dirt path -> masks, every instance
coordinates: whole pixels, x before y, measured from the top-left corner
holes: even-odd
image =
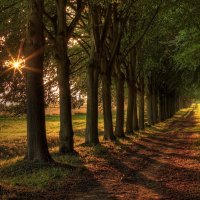
[[[36,192],[18,188],[13,191],[7,191],[15,194],[13,199],[48,199],[52,200],[57,199],[62,200],[66,199],[75,200],[120,200],[124,199],[133,200],[152,200],[156,199],[193,200],[200,199],[200,143],[200,104],[187,118],[181,117],[174,118],[166,127],[158,126],[149,131],[145,131],[140,139],[133,141],[129,137],[130,143],[119,143],[115,145],[109,144],[109,149],[102,145],[100,154],[96,153],[93,159],[86,162],[84,158],[84,169],[72,171],[72,173],[64,183],[60,183],[60,187],[55,189],[52,185],[48,191],[40,191]]]
[[[191,200],[200,199],[200,166],[199,151],[194,147],[197,147],[197,143],[200,139],[200,108],[196,108],[187,118],[179,118],[170,125],[167,130],[157,131],[153,134],[147,136],[138,141],[131,147],[127,145],[123,147],[124,151],[121,155],[113,153],[106,159],[102,159],[102,162],[98,162],[96,167],[92,164],[87,166],[88,170],[93,174],[93,180],[86,176],[86,180],[83,184],[83,191],[77,193],[77,195],[73,195],[73,199],[132,199],[144,200],[157,199],[186,199]],[[89,188],[85,191],[84,184]]]

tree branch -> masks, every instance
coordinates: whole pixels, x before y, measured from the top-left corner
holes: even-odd
[[[162,0],[161,1],[156,10],[154,14],[149,23],[142,34],[131,46],[125,53],[123,56],[124,59],[134,47],[142,40],[149,30],[153,23],[156,17],[159,12],[160,9],[163,2]]]
[[[70,24],[67,28],[67,40],[69,40],[75,28],[81,17],[82,12],[85,6],[81,1],[81,5],[78,6],[80,6],[78,10],[77,9],[76,14],[74,18]]]

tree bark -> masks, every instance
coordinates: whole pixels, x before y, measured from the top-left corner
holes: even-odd
[[[139,128],[140,130],[144,130],[144,89],[140,91],[139,94]]]
[[[164,97],[164,103],[165,107],[164,105],[165,117],[165,121],[168,117],[168,98],[167,93]]]
[[[159,121],[159,114],[158,103],[159,99],[158,101],[159,96],[158,98],[158,92],[156,87],[155,96],[155,114],[156,112],[155,119],[155,123],[158,123]]]
[[[133,123],[132,121],[133,125],[133,131],[138,131],[139,129],[138,123],[138,119],[137,104],[137,91],[135,88],[134,92],[133,103]]]
[[[130,63],[128,69],[127,77],[128,77],[127,83],[128,85],[128,99],[127,114],[126,129],[126,133],[128,134],[133,133],[133,131],[135,128],[135,124],[137,124],[137,116],[136,118],[137,112],[137,100],[136,81],[136,68],[137,58],[136,47],[132,49],[130,53]]]
[[[164,95],[160,90],[159,95],[159,119],[161,122],[165,120],[166,119],[165,114],[165,99]]]
[[[147,83],[147,89],[146,87],[147,91],[147,113],[148,123],[149,125],[153,125],[154,124],[153,117],[152,102],[152,86],[151,71],[150,73],[147,78],[148,78]]]
[[[99,71],[95,57],[92,57],[90,60],[89,66],[87,70],[87,116],[86,129],[85,142],[88,144],[92,145],[96,145],[99,143],[98,132],[98,87],[99,75]]]
[[[124,130],[124,78],[122,74],[121,76],[117,76],[116,81],[116,112],[116,121],[115,136],[120,138],[124,138],[125,137]]]
[[[57,3],[57,25],[56,46],[56,57],[58,64],[58,83],[59,87],[60,109],[60,136],[59,134],[60,142],[60,146],[59,151],[63,154],[67,153],[71,153],[74,151],[74,147],[73,134],[74,136],[72,125],[71,101],[70,83],[69,80],[69,71],[70,63],[67,52],[67,47],[66,40],[67,36],[66,31],[66,1],[64,0],[58,0]]]
[[[128,99],[127,112],[126,127],[126,133],[129,134],[133,133],[133,107],[134,91],[132,86],[128,83]]]
[[[46,137],[45,120],[44,94],[43,75],[43,68],[44,46],[43,23],[43,8],[44,4],[43,0],[29,0],[29,11],[27,31],[26,38],[25,48],[26,64],[26,75],[27,97],[27,152],[26,159],[31,161],[48,162],[53,161],[48,151],[47,141]]]
[[[107,74],[103,74],[102,79],[102,89],[103,107],[104,125],[104,139],[107,140],[111,140],[111,141],[116,139],[113,133],[113,128],[112,115],[111,98],[111,76],[110,76]]]
[[[156,100],[155,87],[153,82],[152,87],[152,91],[151,98],[152,98],[151,103],[152,115],[152,119],[154,125],[156,122]]]

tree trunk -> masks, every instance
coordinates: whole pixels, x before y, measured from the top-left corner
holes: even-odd
[[[136,74],[137,56],[137,51],[135,46],[131,51],[130,54],[130,62],[127,75],[128,79],[127,83],[128,85],[128,101],[127,114],[126,129],[126,133],[131,134],[129,133],[133,133],[133,130],[137,127],[133,127],[137,124],[137,106],[136,81]]]
[[[112,115],[111,98],[111,77],[109,75],[105,74],[103,74],[102,79],[102,89],[103,107],[104,125],[104,139],[107,140],[115,140],[115,137],[113,133],[113,128]]]
[[[133,123],[132,121],[133,125],[133,131],[135,131],[139,130],[138,124],[138,120],[137,107],[137,91],[135,88],[134,92],[133,103]]]
[[[67,153],[71,153],[74,151],[74,147],[73,136],[74,135],[72,125],[71,101],[71,96],[69,78],[69,72],[70,62],[67,54],[66,33],[66,1],[64,0],[58,0],[57,3],[57,25],[56,46],[56,58],[58,62],[58,81],[59,87],[60,109],[60,146],[59,151],[64,154]]]
[[[158,98],[158,92],[156,88],[155,95],[155,114],[156,112],[155,117],[155,123],[158,123],[159,121],[159,116],[158,103],[159,99],[158,101],[159,96]]]
[[[147,96],[147,109],[148,123],[149,125],[153,125],[153,121],[152,106],[152,100],[151,96]]]
[[[158,98],[157,94],[156,81],[156,77],[155,72],[153,72],[151,78],[151,90],[152,96],[151,94],[152,102],[152,116],[153,124],[157,123],[158,121]]]
[[[169,100],[169,96],[167,96],[166,104],[167,110],[166,108],[167,114],[167,120],[170,116],[170,110],[169,105],[170,107]]]
[[[87,78],[87,116],[86,129],[85,142],[91,145],[96,145],[99,143],[98,132],[98,83],[99,73],[97,63],[96,64],[95,59],[92,58],[91,60],[90,58],[89,68],[88,66],[87,73],[88,77]]]
[[[115,136],[120,138],[124,138],[125,137],[124,130],[124,77],[117,77],[116,80],[116,103],[117,101],[116,109],[117,107],[116,114],[116,121]]]
[[[144,90],[141,90],[139,93],[139,128],[140,130],[144,130]]]
[[[152,98],[151,103],[152,115],[152,119],[154,125],[156,122],[156,100],[155,89],[153,85],[152,86],[152,93],[151,98]]]
[[[159,114],[160,112],[159,117],[161,122],[165,120],[166,119],[165,112],[165,99],[164,95],[160,92],[159,93]]]
[[[168,119],[168,95],[166,93],[165,98],[165,119]]]
[[[128,99],[127,112],[126,127],[126,133],[129,134],[133,133],[133,109],[134,105],[133,107],[134,91],[132,85],[131,86],[128,82]]]
[[[152,90],[151,79],[152,78],[148,77],[147,90],[147,113],[148,123],[149,125],[153,125],[153,118],[152,103]]]
[[[27,59],[26,62],[26,74],[27,96],[27,152],[26,159],[32,161],[47,162],[52,161],[51,157],[48,151],[45,126],[45,120],[44,97],[43,74],[43,66],[44,46],[43,23],[43,0],[37,1],[39,0],[29,0],[29,13],[27,31],[25,49],[25,55]],[[36,51],[38,53],[35,55]]]

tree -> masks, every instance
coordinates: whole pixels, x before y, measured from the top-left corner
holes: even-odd
[[[70,67],[71,63],[68,54],[68,48],[69,40],[72,36],[72,34],[81,16],[81,13],[83,9],[83,5],[81,0],[76,1],[77,8],[75,11],[75,16],[69,25],[67,23],[67,15],[66,11],[67,7],[67,0],[57,0],[56,3],[57,14],[54,16],[50,16],[46,11],[45,14],[52,23],[53,28],[55,36],[49,31],[47,27],[45,29],[50,39],[53,40],[53,44],[55,48],[55,59],[57,63],[57,75],[59,90],[60,114],[60,134],[59,132],[60,144],[59,151],[64,154],[67,153],[74,153],[74,145],[73,136],[74,134],[72,124],[72,112],[70,84]],[[73,10],[71,7],[71,11],[73,14]]]
[[[27,98],[27,153],[26,158],[31,161],[48,162],[52,161],[51,157],[48,151],[45,126],[44,94],[43,73],[44,44],[43,21],[43,7],[44,3],[43,0],[29,0],[28,4],[29,8],[29,14],[28,19],[26,39],[25,43],[26,71],[26,76]]]
[[[67,153],[72,152],[74,151],[73,136],[72,120],[71,107],[71,97],[70,90],[69,75],[69,71],[70,61],[67,52],[67,45],[66,40],[67,36],[66,27],[66,1],[64,0],[58,0],[57,3],[57,27],[55,47],[56,49],[56,58],[58,65],[57,74],[58,72],[58,79],[60,103],[60,152],[63,153]]]

